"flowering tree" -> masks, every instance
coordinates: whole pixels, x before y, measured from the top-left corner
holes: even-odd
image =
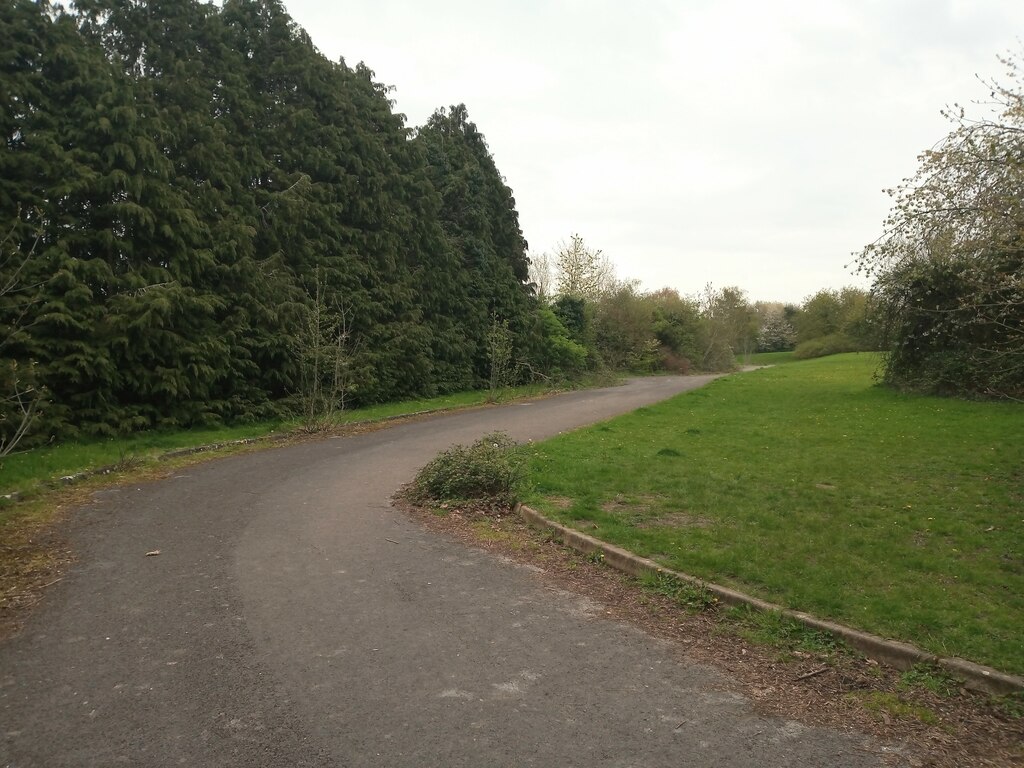
[[[786,309],[783,304],[775,302],[756,302],[754,308],[759,325],[757,336],[757,352],[775,352],[792,350],[796,341],[796,331],[787,316]]]
[[[562,242],[557,247],[555,268],[557,293],[563,296],[574,296],[589,300],[594,300],[618,288],[613,265],[607,256],[600,250],[594,250],[587,246],[580,235],[573,233],[569,243]]]
[[[1019,54],[999,60],[1007,67],[1008,83],[986,82],[990,89],[989,116],[975,119],[959,104],[943,112],[954,126],[945,140],[921,155],[918,173],[890,192],[895,202],[881,237],[863,250],[858,260],[860,270],[874,277],[873,293],[879,309],[888,352],[884,377],[892,384],[938,393],[1024,399],[1024,75]]]

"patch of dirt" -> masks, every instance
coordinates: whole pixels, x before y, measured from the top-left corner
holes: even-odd
[[[637,497],[617,496],[601,504],[601,510],[607,514],[632,515],[633,523],[637,528],[646,529],[663,526],[687,528],[704,528],[713,525],[713,520],[693,515],[684,510],[658,514],[654,511],[663,502],[663,497],[655,495],[645,495]],[[561,497],[546,498],[557,508],[566,509],[572,504],[572,500]],[[582,528],[597,528],[596,524],[580,522],[576,524]]]
[[[574,502],[572,498],[560,496],[550,496],[545,497],[545,501],[557,509],[566,510],[570,508]]]
[[[668,527],[683,528],[706,528],[713,525],[713,521],[709,519],[696,516],[684,511],[680,511],[658,516],[636,524],[638,528]]]
[[[961,689],[944,696],[919,687],[901,687],[900,672],[853,654],[834,654],[828,657],[806,652],[783,652],[742,639],[718,609],[689,614],[669,599],[644,588],[635,580],[553,541],[550,534],[530,527],[508,509],[480,511],[470,509],[450,510],[444,517],[396,499],[396,505],[427,528],[502,557],[541,568],[536,574],[554,589],[568,589],[601,604],[608,619],[631,622],[652,635],[672,642],[684,659],[712,665],[729,675],[762,714],[814,725],[857,730],[900,747],[900,754],[883,754],[890,765],[917,768],[1001,767],[1024,766],[1024,715],[1008,713],[991,697]],[[913,711],[929,713],[930,724],[917,718],[866,706],[870,701],[905,701]]]
[[[72,557],[61,534],[52,522],[26,522],[16,526],[9,524],[3,529],[4,537],[0,545],[0,641],[16,632],[30,609],[41,600],[47,588],[59,582]]]
[[[616,497],[602,504],[601,507],[602,511],[613,514],[622,513],[649,513],[656,504],[660,501],[660,497],[656,496],[648,496],[632,497],[628,499],[622,496],[616,496]]]

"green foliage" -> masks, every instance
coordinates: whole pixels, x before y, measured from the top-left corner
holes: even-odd
[[[989,82],[991,115],[969,118],[962,107],[944,113],[954,127],[944,140],[921,155],[918,173],[891,193],[895,202],[880,239],[863,250],[858,263],[862,271],[874,277],[873,295],[880,309],[886,346],[885,381],[896,386],[930,393],[1013,399],[1024,399],[1024,284],[1021,243],[1024,238],[1024,72],[1020,53],[1002,60],[1007,70],[1007,83]]]
[[[30,430],[44,405],[42,392],[33,384],[33,371],[22,372],[15,361],[3,361],[3,368],[0,368],[0,458],[12,453]]]
[[[490,400],[495,400],[501,390],[513,383],[516,373],[513,340],[509,330],[507,321],[499,321],[493,316],[487,339],[490,373],[489,378]]]
[[[734,349],[752,351],[757,333],[757,316],[740,289],[730,288],[719,291],[709,288],[698,298],[684,298],[675,290],[667,288],[652,292],[641,292],[636,282],[615,280],[612,274],[599,292],[589,298],[574,294],[560,294],[551,302],[551,308],[572,340],[585,349],[588,366],[592,369],[645,373],[663,371],[685,374],[693,370],[730,370],[735,366]]]
[[[840,290],[824,289],[807,298],[801,307],[792,313],[792,324],[796,332],[796,343],[800,344],[830,336],[842,337],[848,340],[848,348],[841,351],[863,351],[875,348],[874,341],[875,335],[868,294],[865,290],[852,287],[846,287]]]
[[[647,300],[651,305],[653,334],[659,345],[660,368],[673,373],[687,374],[702,357],[700,342],[704,328],[697,301],[682,298],[677,291],[667,288],[647,294]]]
[[[705,362],[705,351],[709,325],[696,300],[682,298],[677,291],[668,288],[648,293],[640,292],[637,282],[616,279],[611,263],[600,251],[590,249],[579,235],[573,235],[569,244],[559,244],[552,276],[551,258],[544,253],[535,265],[535,283],[547,285],[555,279],[560,290],[549,305],[573,342],[584,348],[588,367],[592,370],[648,372],[663,370],[684,374]],[[728,350],[724,342],[720,350]]]
[[[470,502],[489,505],[512,505],[523,482],[523,457],[517,444],[504,433],[493,433],[484,436],[470,445],[456,445],[441,453],[420,470],[409,489],[408,494],[413,501],[434,503],[451,502]]]
[[[794,351],[794,359],[807,359],[847,352],[869,351],[876,348],[874,323],[867,292],[857,288],[847,287],[840,290],[824,289],[807,298],[801,307],[784,309],[782,315],[791,317],[791,325],[796,333],[788,338],[797,342]]]
[[[556,313],[551,308],[542,305],[538,307],[536,312],[535,333],[531,339],[530,358],[533,364],[548,377],[557,380],[569,380],[577,377],[585,371],[587,363],[587,347],[571,338],[569,332]]]
[[[563,242],[558,246],[556,254],[556,277],[557,291],[560,296],[572,297],[594,302],[607,292],[614,290],[616,281],[611,263],[601,250],[589,248],[579,234],[572,234],[568,243]]]
[[[553,302],[551,307],[573,341],[585,349],[588,365],[593,369],[630,371],[643,373],[664,370],[683,374],[702,364],[708,339],[708,324],[695,300],[681,298],[677,291],[668,288],[648,293],[641,292],[634,281],[612,281],[594,298],[588,299],[577,295],[561,294]]]
[[[587,372],[728,369],[736,352],[753,348],[752,310],[738,288],[713,293],[704,304],[667,290],[648,295],[615,278],[609,259],[575,235],[557,253],[560,295],[548,306],[535,295],[514,198],[464,104],[436,111],[422,128],[410,130],[369,68],[326,60],[278,0],[161,1],[77,0],[73,12],[48,3],[15,0],[0,7],[0,43],[7,55],[0,70],[0,117],[8,144],[0,155],[0,231],[8,233],[0,263],[0,390],[0,443],[9,447],[23,422],[32,427],[22,443],[117,435],[147,429],[229,424],[281,417],[301,399],[310,426],[334,409],[533,380],[566,380]],[[18,393],[36,396],[27,423]],[[344,310],[342,331],[321,309]]]
[[[916,262],[892,270],[879,278],[876,287],[884,313],[884,330],[888,349],[884,370],[885,382],[905,388],[942,395],[999,397],[1024,400],[1024,282],[1024,250],[974,259],[969,262],[962,258]]]
[[[648,294],[647,299],[652,305],[653,324],[652,328],[654,335],[664,351],[689,362],[700,359],[700,349],[699,338],[701,331],[701,317],[696,301],[682,298],[677,291],[667,288]]]
[[[826,356],[836,354],[863,350],[863,345],[854,339],[842,333],[834,333],[814,338],[797,345],[793,352],[793,358],[800,360]]]
[[[594,347],[603,364],[614,370],[626,370],[636,372],[652,372],[659,364],[659,346],[653,332],[653,317],[651,305],[632,283],[620,283],[612,290],[604,294],[597,303],[594,314]]]
[[[526,349],[537,324],[514,200],[464,107],[436,114],[414,139],[369,69],[323,58],[277,0],[232,0],[216,5],[190,0],[126,3],[115,0],[78,0],[72,13],[46,3],[17,0],[0,8],[0,41],[8,55],[0,72],[0,117],[8,142],[0,157],[0,227],[11,234],[10,253],[26,253],[37,238],[38,249],[19,277],[20,293],[0,295],[0,329],[4,329],[0,387],[33,373],[32,387],[50,399],[25,441],[122,434],[132,430],[264,419],[281,413],[299,390],[311,390],[309,348],[310,309],[316,304],[305,289],[315,279],[323,306],[344,308],[347,320],[346,395],[354,405],[465,389],[488,382],[488,321],[493,315],[506,324],[517,348]],[[12,270],[0,261],[0,286]]]
[[[489,383],[491,370],[489,332],[493,318],[506,323],[515,349],[526,349],[535,300],[529,285],[529,264],[513,195],[497,168],[483,136],[469,117],[465,104],[437,110],[416,134],[414,145],[424,154],[429,180],[440,196],[439,218],[451,257],[443,273],[424,278],[448,283],[438,287],[436,312],[454,316],[458,330],[449,340],[458,364],[468,366],[462,376]]]
[[[20,362],[7,356],[8,349],[24,331],[24,326],[30,305],[24,297],[31,287],[24,284],[22,274],[29,265],[39,241],[38,236],[27,246],[15,242],[15,231],[13,227],[0,240],[0,306],[3,310],[3,323],[0,327],[0,458],[13,452],[29,432],[45,404],[44,393],[38,383],[35,367],[31,362]]]
[[[295,395],[303,429],[311,433],[323,431],[335,426],[337,414],[345,408],[348,391],[351,385],[353,355],[350,330],[351,320],[343,306],[329,306],[325,297],[326,287],[318,271],[314,284],[309,293],[309,303],[302,307],[304,316],[294,337],[294,342],[299,372],[299,387]]]
[[[727,287],[723,289],[715,289],[709,283],[698,298],[702,323],[701,346],[702,350],[700,368],[709,371],[726,371],[734,369],[736,356],[754,353],[757,343],[758,321],[754,309],[748,302],[744,291],[736,287]]]
[[[552,310],[570,337],[578,343],[585,344],[590,338],[590,326],[591,322],[587,312],[588,304],[586,300],[580,297],[569,294],[562,294],[557,297],[552,306]]]

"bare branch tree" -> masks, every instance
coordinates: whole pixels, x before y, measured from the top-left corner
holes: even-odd
[[[551,254],[545,251],[538,254],[529,254],[529,279],[534,288],[536,296],[543,300],[550,299],[554,290],[556,263]]]
[[[2,399],[0,414],[0,423],[10,423],[12,428],[9,434],[0,434],[0,458],[11,454],[22,439],[29,431],[37,415],[41,397],[37,389],[31,386],[22,386],[15,375],[13,392]],[[8,414],[9,409],[14,411],[13,417]]]
[[[31,301],[27,299],[14,300],[20,294],[25,294],[31,286],[25,283],[24,274],[41,241],[41,233],[35,232],[27,248],[19,243],[18,230],[22,217],[20,207],[16,219],[0,241],[0,304],[4,316],[0,316],[0,355],[9,348],[18,332],[22,329]],[[0,392],[0,457],[11,454],[30,430],[38,414],[42,399],[42,392],[30,383],[31,376],[25,376],[17,360],[0,358],[3,369],[0,374],[5,391]]]
[[[490,402],[496,402],[500,395],[501,391],[513,383],[517,372],[517,365],[514,359],[514,344],[507,320],[499,321],[496,316],[492,316],[491,327],[487,335],[488,357],[490,368],[489,386],[490,392],[488,398]]]
[[[353,351],[351,323],[351,316],[344,304],[333,304],[328,300],[326,281],[321,272],[317,270],[314,284],[309,293],[309,303],[305,306],[303,319],[298,332],[294,338],[293,345],[299,366],[299,389],[297,393],[303,430],[310,433],[326,431],[334,425],[338,414],[345,409],[351,386]]]

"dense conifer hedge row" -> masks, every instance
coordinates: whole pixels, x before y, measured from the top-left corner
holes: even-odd
[[[77,0],[70,12],[45,2],[10,0],[0,6],[0,99],[5,147],[0,153],[0,211],[4,249],[0,267],[0,387],[6,392],[45,390],[47,404],[34,426],[37,439],[266,417],[286,407],[301,379],[296,345],[306,312],[315,299],[347,318],[346,381],[350,402],[364,403],[476,387],[488,378],[488,331],[506,322],[521,355],[543,346],[544,327],[528,282],[526,252],[513,197],[464,106],[438,111],[422,129],[410,131],[369,68],[326,60],[276,0],[226,0],[221,7],[192,0]],[[18,414],[7,407],[7,430]]]

